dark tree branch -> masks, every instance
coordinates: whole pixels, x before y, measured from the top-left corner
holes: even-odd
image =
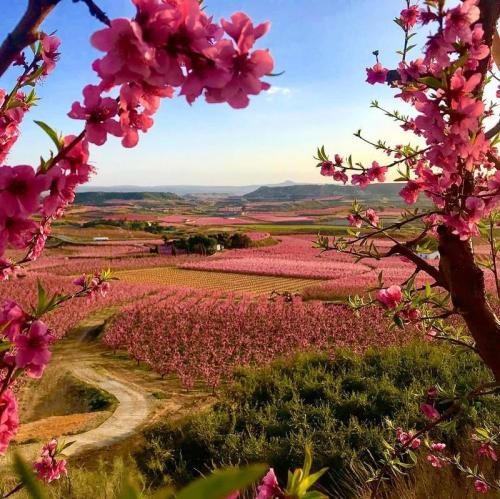
[[[39,36],[39,28],[41,24],[47,16],[61,0],[29,0],[27,8],[23,16],[12,32],[8,34],[0,47],[0,76],[2,76],[10,66],[17,56],[23,49],[36,41]]]
[[[90,14],[104,24],[110,27],[111,23],[109,18],[105,12],[92,0],[71,0],[75,3],[82,2],[86,4],[88,8]]]
[[[489,130],[485,133],[487,139],[492,139],[496,134],[500,133],[500,120],[499,120],[496,125]]]
[[[435,280],[436,284],[449,291],[448,286],[441,273],[439,269],[433,266],[426,261],[415,253],[408,247],[401,243],[397,243],[383,256],[391,256],[395,254],[399,254],[405,257],[413,263],[415,264],[418,269],[426,273]]]

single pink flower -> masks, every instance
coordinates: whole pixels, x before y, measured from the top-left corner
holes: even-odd
[[[141,27],[137,22],[122,18],[111,20],[111,26],[96,32],[91,36],[91,42],[94,47],[107,54],[102,58],[94,61],[93,68],[103,80],[106,86],[116,85],[131,81],[147,79],[150,75],[154,56],[154,49],[144,42]]]
[[[64,459],[59,460],[54,457],[45,456],[47,457],[40,457],[37,461],[33,463],[33,469],[36,474],[37,478],[41,480],[46,483],[50,483],[53,481],[59,479],[63,475],[67,474],[66,463]]]
[[[9,216],[26,215],[30,215],[36,212],[40,204],[40,195],[47,187],[47,182],[44,176],[36,174],[35,170],[30,165],[20,165],[15,167],[5,166],[0,166],[0,205],[3,212]]]
[[[440,417],[440,414],[438,410],[433,406],[429,404],[421,404],[420,407],[421,412],[429,419],[435,419]]]
[[[401,11],[400,16],[400,20],[403,26],[407,28],[411,28],[417,23],[419,11],[417,5],[411,5],[410,7]]]
[[[433,454],[429,454],[427,457],[427,459],[434,468],[440,468],[442,467],[442,463],[441,459]]]
[[[446,444],[442,443],[433,443],[431,446],[432,450],[436,452],[443,452],[446,447]]]
[[[12,342],[21,331],[25,324],[28,317],[19,304],[14,301],[7,301],[4,302],[0,311],[0,325],[2,328],[3,334]]]
[[[380,219],[379,217],[373,209],[369,208],[370,209],[367,209],[365,213],[365,217],[368,219],[372,226],[378,226]]]
[[[364,174],[358,174],[352,175],[351,179],[351,183],[354,185],[358,185],[361,189],[365,189],[370,183],[370,179],[368,175],[369,174],[362,173]]]
[[[331,176],[335,173],[335,169],[333,163],[330,161],[323,161],[321,165],[321,175],[324,176]]]
[[[480,457],[485,457],[490,459],[494,461],[497,461],[497,455],[494,448],[489,444],[487,443],[481,443],[478,449],[477,450],[477,455]]]
[[[16,337],[15,342],[17,350],[16,355],[16,367],[26,369],[28,376],[35,378],[40,378],[52,355],[48,348],[55,338],[49,331],[47,327],[42,321],[35,320],[26,334],[20,334]]]
[[[417,200],[422,189],[421,185],[414,181],[410,180],[403,189],[399,193],[404,200],[407,204],[414,204]]]
[[[377,83],[385,83],[388,72],[388,69],[384,68],[381,63],[377,63],[371,68],[366,68],[367,76],[367,82],[373,85]]]
[[[372,181],[376,180],[380,182],[384,182],[386,177],[386,174],[388,170],[388,167],[382,166],[380,166],[378,162],[374,161],[373,162],[371,168],[367,171],[367,175],[370,180]]]
[[[476,492],[484,494],[488,493],[490,489],[489,485],[482,480],[477,479],[474,483],[474,487],[476,491]]]
[[[347,217],[348,222],[350,226],[356,227],[359,228],[362,226],[363,222],[363,221],[360,215],[358,214],[349,214]]]
[[[60,39],[57,36],[44,34],[43,35],[41,42],[42,49],[41,53],[42,59],[44,63],[43,68],[43,74],[47,75],[52,72],[55,67],[56,63],[59,58],[59,54],[58,49],[61,43]]]
[[[74,119],[86,120],[85,132],[86,130],[86,140],[97,145],[103,145],[106,141],[108,133],[119,137],[123,134],[119,124],[114,118],[118,112],[118,104],[115,99],[109,97],[101,98],[101,89],[93,85],[88,85],[83,88],[84,103],[83,107],[79,102],[74,102],[68,116]]]
[[[254,27],[251,19],[244,12],[237,12],[231,16],[231,21],[221,20],[221,24],[225,31],[236,43],[241,53],[248,53],[255,43],[255,41],[265,35],[269,31],[271,24],[270,22],[264,22]]]
[[[267,474],[265,475],[257,489],[258,493],[256,499],[273,499],[278,491],[280,492],[279,484],[273,468],[270,468]]]
[[[395,309],[401,301],[402,297],[402,293],[400,287],[396,285],[393,285],[388,288],[380,290],[377,294],[377,298],[379,302],[381,302],[384,307],[390,309]]]

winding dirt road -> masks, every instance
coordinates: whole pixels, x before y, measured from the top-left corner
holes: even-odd
[[[98,427],[71,437],[74,443],[64,451],[66,456],[73,456],[91,449],[98,449],[112,445],[134,434],[140,426],[146,423],[152,410],[151,403],[152,396],[139,386],[114,377],[109,371],[103,370],[98,371],[88,366],[78,366],[70,370],[73,375],[85,382],[98,387],[115,396],[118,401],[117,407],[113,414]]]

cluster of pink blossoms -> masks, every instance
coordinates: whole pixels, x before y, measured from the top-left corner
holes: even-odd
[[[133,147],[138,143],[139,131],[146,132],[153,124],[152,117],[159,107],[161,97],[172,97],[176,87],[180,88],[180,92],[190,104],[203,93],[208,103],[227,103],[234,108],[243,108],[249,105],[249,95],[256,95],[271,86],[260,79],[273,71],[273,60],[268,50],[252,50],[255,42],[267,32],[270,26],[268,22],[254,26],[250,18],[241,12],[232,15],[230,21],[222,20],[220,27],[206,14],[197,0],[133,0],[138,12],[133,20],[121,18],[112,20],[109,27],[95,33],[90,40],[93,46],[106,54],[94,62],[93,67],[100,79],[99,84],[85,86],[83,105],[75,101],[69,114],[72,118],[86,120],[86,140],[101,146],[109,134],[122,138],[122,144],[126,147]],[[117,98],[102,96],[119,86]]]
[[[437,2],[426,2],[426,8],[421,10],[416,4],[402,10],[398,23],[408,32],[419,22],[423,25],[433,24],[437,26],[436,32],[428,37],[423,57],[412,61],[403,60],[396,71],[390,71],[379,62],[367,70],[367,81],[372,84],[387,83],[400,91],[396,96],[414,107],[417,113],[415,118],[400,117],[403,129],[423,138],[427,144],[424,149],[406,153],[401,159],[397,149],[386,149],[396,160],[388,168],[403,163],[410,168],[412,175],[400,193],[407,204],[414,204],[422,193],[431,199],[439,211],[437,222],[444,223],[464,240],[479,234],[477,226],[480,219],[488,215],[500,200],[500,172],[494,167],[499,154],[486,136],[484,119],[492,114],[492,109],[486,107],[482,97],[483,80],[480,65],[490,54],[488,46],[483,42],[484,31],[479,19],[478,0],[463,0],[457,6],[441,11]],[[375,180],[384,180],[387,166],[380,176],[374,174],[374,169],[345,163],[337,154],[334,162],[323,161],[321,173],[345,183],[348,179],[347,172],[354,171],[350,182],[363,188]]]
[[[87,141],[70,135],[60,140],[58,156],[35,168],[29,165],[7,166],[4,162],[19,133],[19,126],[25,114],[36,101],[34,93],[26,95],[18,89],[33,84],[50,73],[54,68],[59,56],[58,49],[60,42],[55,36],[43,35],[31,62],[27,63],[24,53],[20,53],[15,63],[24,69],[13,92],[8,95],[1,89],[0,94],[0,280],[8,279],[16,270],[16,265],[3,257],[5,250],[9,247],[26,250],[24,261],[31,261],[36,259],[42,251],[50,231],[51,222],[62,215],[65,207],[74,200],[76,187],[88,181],[94,169],[88,162],[89,158]]]
[[[17,140],[20,132],[19,127],[25,114],[34,103],[33,98],[18,89],[28,84],[32,84],[38,78],[46,76],[52,71],[59,56],[58,49],[60,43],[58,38],[41,33],[40,49],[35,55],[33,61],[28,64],[23,53],[19,54],[14,64],[23,68],[24,70],[18,81],[16,88],[12,93],[8,94],[0,88],[0,164],[3,164],[10,150]]]
[[[57,440],[53,439],[43,447],[40,458],[37,461],[33,463],[33,470],[35,471],[37,478],[47,483],[57,480],[63,475],[67,475],[66,462],[64,459],[57,459],[58,453],[58,444]]]
[[[0,398],[0,454],[5,453],[10,441],[17,431],[19,422],[15,396],[9,387],[19,372],[24,371],[30,378],[40,378],[51,357],[49,346],[54,340],[54,336],[43,322],[35,319],[26,313],[16,302],[6,301],[0,310],[0,326],[3,342],[7,342],[10,347],[0,354],[0,368],[1,374],[0,385],[3,392]]]

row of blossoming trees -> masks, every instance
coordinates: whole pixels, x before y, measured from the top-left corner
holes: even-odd
[[[379,60],[379,53],[375,50],[376,64],[367,70],[367,82],[371,84],[387,84],[397,92],[396,97],[411,107],[408,115],[386,109],[375,100],[372,105],[397,122],[401,128],[415,136],[415,144],[391,145],[382,140],[371,140],[358,131],[355,135],[392,159],[384,166],[375,161],[370,165],[336,154],[331,160],[323,147],[317,153],[321,174],[345,183],[349,180],[363,189],[373,181],[384,182],[390,170],[397,170],[398,180],[405,183],[400,193],[408,205],[414,205],[422,195],[433,203],[430,209],[408,209],[396,223],[383,227],[375,210],[354,203],[349,219],[352,229],[349,237],[321,238],[317,243],[326,251],[333,250],[349,254],[358,259],[387,257],[397,255],[414,264],[415,272],[406,282],[385,287],[382,275],[375,299],[352,298],[352,306],[357,309],[379,303],[400,327],[410,322],[418,323],[432,336],[474,350],[492,371],[493,379],[468,394],[454,394],[452,403],[442,415],[435,407],[441,394],[431,386],[421,407],[430,424],[417,432],[398,430],[396,444],[388,450],[380,472],[376,475],[373,493],[377,494],[385,474],[397,470],[402,456],[413,458],[412,450],[420,446],[422,435],[451,418],[464,406],[477,397],[495,392],[500,387],[500,323],[487,299],[483,273],[474,254],[472,241],[483,229],[491,245],[492,260],[488,264],[498,283],[497,260],[498,244],[495,240],[500,194],[500,161],[495,145],[499,142],[500,123],[495,102],[488,101],[487,84],[494,83],[497,99],[500,95],[494,64],[500,65],[500,41],[496,28],[500,13],[500,2],[493,0],[465,0],[450,6],[443,0],[425,0],[419,5],[408,0],[396,21],[404,33],[404,47],[399,52],[401,61],[396,69],[387,69]],[[445,444],[433,443],[428,459],[435,468],[449,463],[475,480],[477,492],[487,492],[490,488],[500,489],[500,481],[488,478],[444,454]],[[478,454],[496,460],[495,435],[484,429],[473,437],[481,442]],[[437,238],[440,260],[438,268],[419,256],[430,236]],[[410,59],[418,23],[431,30],[423,48],[423,56]],[[393,244],[387,252],[381,253],[371,241],[375,237],[387,237]],[[454,315],[461,316],[468,330],[466,335],[445,320]],[[408,225],[419,228],[413,239],[401,241],[399,230]],[[432,284],[418,289],[414,278],[422,272],[432,278]]]
[[[92,64],[96,74],[96,82],[83,87],[83,103],[75,102],[67,115],[83,122],[83,130],[75,135],[60,135],[44,122],[36,122],[52,139],[56,150],[36,165],[7,165],[8,155],[19,136],[22,120],[38,99],[35,92],[36,84],[45,80],[56,67],[59,56],[60,39],[41,31],[41,24],[61,0],[29,0],[25,14],[0,47],[0,77],[8,70],[19,72],[13,89],[0,90],[0,279],[15,278],[19,269],[37,259],[43,251],[53,221],[63,216],[65,208],[74,201],[76,187],[87,182],[95,171],[89,159],[89,144],[104,145],[109,134],[120,138],[124,147],[136,146],[140,134],[148,131],[162,99],[173,97],[176,89],[190,104],[202,94],[208,103],[227,103],[234,108],[243,108],[249,105],[249,97],[270,88],[261,78],[273,71],[273,60],[268,50],[253,50],[254,43],[266,33],[270,26],[268,22],[255,26],[247,15],[240,12],[217,24],[206,12],[197,0],[132,0],[137,12],[133,19],[121,18],[112,20],[91,0],[81,0],[90,13],[106,26],[92,35],[90,43],[104,54]],[[108,291],[110,274],[105,272],[98,275],[82,277],[74,281],[75,293],[49,295],[40,282],[37,301],[29,311],[14,301],[5,301],[0,310],[1,343],[0,348],[0,453],[5,453],[18,428],[18,411],[14,387],[19,376],[40,378],[51,357],[49,346],[55,337],[43,321],[43,316],[69,300],[84,298]],[[41,459],[34,466],[40,478],[50,481],[64,471],[64,463],[55,458],[59,452],[54,442],[44,448]],[[22,257],[15,260],[7,258],[6,249],[21,250]]]

